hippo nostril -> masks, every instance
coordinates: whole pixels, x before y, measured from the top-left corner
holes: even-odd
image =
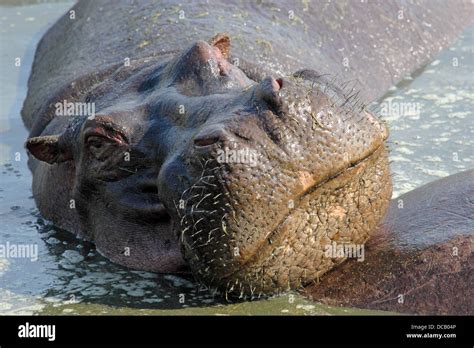
[[[274,102],[279,98],[279,92],[283,85],[283,81],[282,78],[275,79],[269,76],[262,80],[257,88],[257,96],[267,101]]]
[[[219,142],[220,138],[218,137],[211,137],[207,138],[198,138],[194,140],[194,145],[197,146],[201,147],[208,146],[212,145],[218,142]]]
[[[278,78],[277,80],[276,78],[276,82],[278,83],[280,90],[283,86],[283,82],[282,78]]]
[[[284,112],[285,105],[279,91],[283,88],[283,78],[274,79],[271,75],[262,80],[259,84],[256,89],[256,98],[265,101],[272,112],[279,115]]]

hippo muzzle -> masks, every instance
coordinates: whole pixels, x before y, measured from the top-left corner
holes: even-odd
[[[177,161],[182,161],[182,168],[186,168],[187,186],[177,190],[180,194],[174,196],[175,218],[180,220],[180,242],[184,256],[196,277],[206,284],[217,287],[229,293],[254,295],[299,287],[314,280],[345,258],[325,257],[325,248],[333,243],[363,244],[367,240],[386,210],[391,194],[387,155],[384,143],[387,137],[387,129],[377,119],[365,110],[339,106],[334,94],[331,99],[325,84],[292,77],[276,79],[269,77],[237,95],[235,100],[222,109],[218,107],[195,132]],[[163,175],[168,179],[158,184],[162,187],[173,182],[173,169],[167,174],[165,165]]]

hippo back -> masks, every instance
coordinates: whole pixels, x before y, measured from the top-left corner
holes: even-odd
[[[51,27],[38,46],[29,83],[29,90],[22,112],[25,124],[31,130],[38,117],[47,117],[47,101],[55,102],[61,90],[68,90],[74,82],[77,89],[86,89],[98,82],[116,65],[144,57],[173,53],[199,40],[205,40],[220,32],[228,32],[232,41],[232,59],[249,71],[249,66],[257,67],[261,75],[271,74],[276,75],[288,74],[306,68],[333,75],[341,81],[358,80],[363,100],[370,101],[383,95],[387,88],[427,62],[436,52],[450,44],[461,31],[472,19],[469,2],[415,1],[410,5],[395,1],[376,3],[361,1],[315,2],[265,1],[253,2],[229,0],[221,1],[195,1],[184,5],[172,0],[156,1],[80,1]]]

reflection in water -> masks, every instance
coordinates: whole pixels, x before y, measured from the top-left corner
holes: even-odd
[[[0,243],[27,244],[37,245],[39,254],[36,262],[19,258],[0,259],[0,314],[29,314],[33,313],[52,314],[340,314],[373,313],[354,309],[333,308],[312,303],[294,293],[266,300],[230,304],[195,284],[190,277],[171,275],[160,275],[129,270],[108,261],[99,254],[90,243],[79,241],[70,233],[57,229],[40,217],[31,196],[31,176],[27,167],[23,143],[27,136],[19,115],[21,104],[25,96],[27,79],[35,45],[45,28],[69,8],[70,2],[56,4],[45,4],[20,7],[0,6],[1,62],[0,82],[2,105],[0,117],[0,217],[2,224],[0,231]],[[471,54],[473,46],[472,30],[468,30],[461,41],[441,55],[412,81],[408,79],[397,89],[389,93],[384,100],[390,111],[385,117],[391,128],[392,169],[394,173],[395,196],[442,176],[471,168],[474,160],[473,147],[474,132],[471,111],[473,107],[472,78],[470,73],[474,68]],[[21,69],[13,65],[14,57],[23,57]],[[458,65],[453,67],[453,58],[458,58]]]

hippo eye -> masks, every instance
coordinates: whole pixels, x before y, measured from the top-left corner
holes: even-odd
[[[90,136],[87,140],[87,145],[90,147],[100,148],[102,145],[103,139],[104,139],[103,137],[95,136]]]
[[[86,144],[87,148],[92,155],[94,157],[99,160],[103,160],[109,155],[112,148],[116,145],[114,140],[101,136],[89,136],[86,140]]]

